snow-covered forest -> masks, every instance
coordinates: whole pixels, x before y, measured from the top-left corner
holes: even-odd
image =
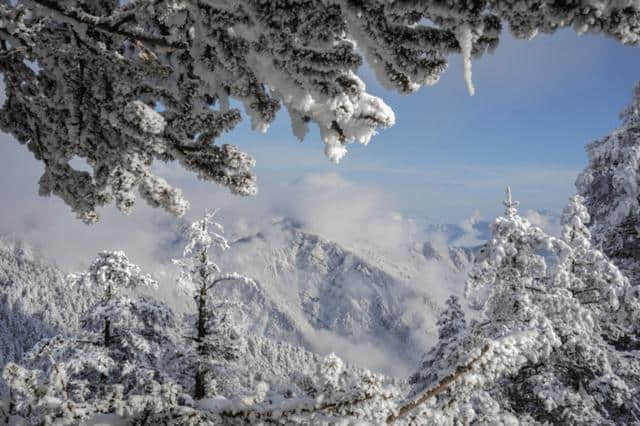
[[[158,270],[143,267],[124,249],[72,253],[87,268],[67,271],[16,235],[0,237],[0,424],[29,425],[397,424],[402,425],[557,424],[640,425],[640,81],[632,89],[616,130],[585,146],[589,161],[575,178],[575,189],[550,228],[541,225],[539,212],[521,212],[518,193],[505,180],[501,214],[486,223],[475,220],[461,225],[410,223],[415,231],[398,252],[381,244],[335,242],[287,216],[267,220],[258,231],[248,226],[230,233],[223,225],[226,213],[212,196],[203,215],[189,209],[192,203],[158,164],[171,164],[243,198],[257,196],[259,177],[252,154],[221,140],[246,118],[255,131],[268,132],[282,106],[290,121],[290,130],[300,142],[317,128],[327,158],[338,164],[352,142],[367,145],[381,130],[402,125],[383,98],[370,94],[361,75],[363,63],[385,90],[410,95],[440,80],[451,58],[461,57],[461,82],[470,96],[481,96],[473,85],[473,62],[498,48],[507,31],[524,51],[532,38],[569,29],[633,46],[640,44],[640,4],[637,0],[577,1],[289,0],[0,0],[0,79],[3,83],[0,130],[25,147],[44,171],[37,184],[39,195],[58,198],[84,227],[97,227],[101,210],[112,206],[125,215],[133,213],[137,195],[178,223],[169,241],[174,258],[157,259]],[[314,217],[342,215],[340,210],[326,201]],[[34,199],[33,181],[21,182]],[[156,247],[144,247],[150,257],[157,255]]]

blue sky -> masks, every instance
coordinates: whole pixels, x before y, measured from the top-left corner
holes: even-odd
[[[515,40],[506,33],[495,53],[473,61],[473,78],[477,93],[470,98],[464,85],[460,57],[453,57],[449,68],[435,86],[427,87],[412,95],[401,95],[384,90],[365,66],[361,71],[369,91],[385,100],[396,112],[396,126],[382,132],[366,147],[352,145],[346,158],[337,167],[322,158],[322,145],[317,130],[310,133],[302,145],[291,134],[288,116],[282,111],[268,133],[263,135],[251,132],[246,122],[224,140],[240,145],[256,156],[258,176],[283,175],[293,177],[312,172],[336,172],[358,182],[382,186],[385,190],[397,194],[402,208],[432,217],[435,222],[467,215],[475,208],[490,216],[498,212],[503,187],[510,183],[525,207],[559,210],[573,189],[574,176],[586,165],[585,145],[618,127],[618,112],[629,103],[632,85],[640,78],[640,55],[637,47],[624,46],[613,40],[591,35],[578,36],[570,29],[551,35],[541,35],[529,41]]]
[[[266,135],[251,131],[247,120],[220,141],[236,144],[256,157],[260,194],[246,199],[229,195],[227,190],[197,180],[195,176],[174,167],[160,167],[160,174],[182,189],[194,205],[188,219],[198,214],[206,207],[222,207],[227,222],[247,223],[276,214],[291,215],[337,240],[348,230],[357,237],[369,234],[384,240],[385,222],[377,221],[378,231],[372,231],[372,217],[378,213],[401,212],[437,223],[459,223],[473,215],[489,219],[500,213],[504,186],[511,185],[524,210],[533,209],[560,211],[574,190],[573,181],[586,163],[585,145],[618,127],[618,112],[629,103],[633,85],[640,76],[640,51],[600,36],[577,36],[568,29],[551,36],[541,35],[530,41],[516,41],[506,34],[494,54],[473,61],[473,77],[476,93],[472,98],[466,93],[460,57],[453,57],[449,68],[435,86],[424,88],[413,95],[400,95],[383,90],[366,67],[360,70],[370,92],[383,98],[396,112],[396,126],[380,133],[367,147],[351,144],[349,152],[339,165],[331,164],[324,156],[318,129],[313,129],[302,144],[292,136],[288,115],[282,110]],[[158,253],[148,248],[170,240],[179,221],[140,202],[128,218],[110,208],[104,210],[102,223],[90,228],[78,222],[59,199],[37,197],[37,181],[43,170],[27,151],[5,134],[0,136],[0,233],[11,232],[39,246],[64,265],[73,264],[78,250],[124,249],[148,265]]]

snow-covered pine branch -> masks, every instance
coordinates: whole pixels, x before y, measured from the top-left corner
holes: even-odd
[[[599,33],[631,45],[640,42],[637,2],[592,2],[584,0],[559,4],[538,0],[475,2],[402,1],[292,0],[273,2],[210,0],[167,1],[139,0],[124,2],[97,0],[78,2],[71,0],[3,0],[0,4],[0,72],[4,77],[7,99],[0,113],[0,127],[26,146],[46,169],[39,182],[39,194],[60,196],[82,220],[90,224],[98,220],[97,208],[113,202],[125,214],[132,210],[137,193],[151,205],[181,216],[190,207],[182,192],[151,171],[154,161],[177,162],[200,178],[228,187],[234,194],[251,195],[257,191],[251,156],[231,145],[215,144],[222,134],[233,129],[242,119],[239,109],[229,107],[231,98],[241,103],[255,130],[266,131],[283,105],[289,111],[294,135],[303,140],[310,122],[318,125],[328,158],[337,162],[344,156],[351,141],[367,144],[378,131],[395,124],[394,112],[380,99],[368,93],[357,72],[365,57],[384,87],[406,94],[435,83],[447,67],[449,54],[462,54],[464,61],[464,79],[471,94],[471,59],[496,48],[504,22],[517,38],[529,39],[539,32],[551,33],[569,26],[579,32]],[[83,159],[89,170],[74,169],[72,159]],[[38,65],[30,68],[25,61]]]

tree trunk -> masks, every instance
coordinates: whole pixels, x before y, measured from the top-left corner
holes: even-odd
[[[199,364],[196,371],[194,396],[196,400],[200,400],[206,397],[206,391],[205,380],[206,372],[204,368]]]
[[[199,342],[202,342],[206,336],[207,332],[206,327],[207,317],[206,294],[206,286],[203,285],[200,290],[199,294],[198,303],[198,309],[197,332],[197,337]]]
[[[201,285],[198,298],[197,340],[199,345],[198,349],[199,355],[198,366],[196,371],[195,380],[194,398],[197,400],[203,399],[206,395],[206,387],[205,383],[206,375],[206,370],[203,364],[203,359],[205,355],[204,345],[207,334],[207,322],[208,316],[206,300],[207,298],[207,278],[208,272],[206,268],[208,257],[207,251],[205,248],[200,254],[201,265],[200,270]]]
[[[9,419],[13,413],[15,408],[14,393],[11,387],[9,387],[8,394],[8,398],[9,402],[8,406],[7,419]]]
[[[107,347],[110,345],[111,341],[110,325],[110,321],[109,318],[105,318],[104,331],[104,346]]]
[[[105,316],[104,333],[104,346],[107,347],[109,346],[111,342],[110,323],[110,319]],[[106,290],[105,298],[106,300],[105,304],[108,305],[111,300],[112,296],[111,276],[109,274],[108,279],[108,284]]]

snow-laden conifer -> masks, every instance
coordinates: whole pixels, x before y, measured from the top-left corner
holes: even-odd
[[[451,360],[451,353],[459,351],[462,342],[462,338],[465,337],[467,327],[464,313],[457,297],[452,295],[446,301],[446,308],[440,315],[436,324],[438,328],[438,340],[435,346],[429,351],[425,355],[418,370],[409,378],[409,382],[415,386],[417,391],[422,391],[425,386],[433,383],[437,380],[438,372],[448,368],[438,364],[456,362]]]
[[[622,125],[607,136],[588,145],[587,150],[589,163],[576,180],[576,186],[580,195],[584,197],[584,203],[592,219],[589,225],[595,243],[627,276],[634,286],[640,284],[640,262],[637,257],[640,252],[640,82],[633,91],[631,104],[621,112]]]
[[[101,288],[104,292],[104,305],[108,306],[112,300],[113,296],[122,290],[141,286],[157,288],[157,282],[152,279],[150,275],[142,273],[140,267],[130,262],[124,251],[100,251],[96,259],[91,264],[86,272],[79,274],[72,274],[68,277],[72,285],[80,284],[87,286],[93,286]],[[104,345],[108,346],[111,341],[110,326],[111,320],[105,309],[104,324]]]
[[[599,248],[592,246],[590,230],[586,227],[590,221],[590,216],[584,204],[585,199],[577,194],[571,198],[562,215],[563,238],[573,249],[564,255],[558,264],[558,271],[555,276],[555,285],[566,286],[576,298],[596,315],[603,330],[603,334],[609,342],[625,349],[640,349],[640,325],[637,321],[640,317],[640,289],[630,285],[629,281],[612,261]]]
[[[192,223],[187,230],[186,236],[187,242],[185,246],[182,259],[173,261],[182,269],[178,281],[179,288],[191,295],[196,303],[197,313],[195,321],[195,335],[191,337],[196,343],[199,360],[195,374],[194,395],[196,399],[203,399],[206,395],[207,380],[212,380],[208,363],[211,356],[215,357],[216,353],[226,352],[221,346],[224,340],[223,336],[237,340],[237,333],[229,322],[229,316],[222,311],[220,301],[213,305],[210,299],[211,290],[216,286],[228,281],[243,281],[247,283],[253,283],[252,279],[236,272],[222,273],[220,267],[212,260],[210,255],[211,251],[229,249],[229,244],[223,234],[224,230],[221,224],[215,221],[216,210],[205,213],[203,218]],[[217,308],[217,312],[212,311]]]
[[[66,335],[75,331],[79,326],[80,318],[101,296],[100,292],[93,288],[78,287],[70,291],[65,275],[59,268],[49,264],[39,257],[38,253],[27,245],[0,235],[0,372],[8,362],[18,362],[38,341],[60,334]],[[0,378],[0,400],[6,389],[4,381]]]
[[[503,336],[529,334],[534,343],[524,351],[516,345],[514,349],[523,360],[510,374],[485,389],[502,410],[511,410],[521,419],[530,419],[541,422],[561,422],[570,424],[597,423],[629,423],[639,416],[638,399],[633,390],[637,387],[640,359],[615,343],[615,333],[629,332],[629,313],[637,309],[637,301],[627,282],[614,265],[600,252],[591,246],[589,233],[585,226],[588,221],[588,215],[580,197],[572,197],[563,215],[563,239],[549,236],[518,215],[508,195],[505,215],[494,222],[492,239],[486,244],[468,281],[468,290],[475,292],[488,284],[487,294],[479,294],[484,317],[473,325],[474,334],[492,340]]]

